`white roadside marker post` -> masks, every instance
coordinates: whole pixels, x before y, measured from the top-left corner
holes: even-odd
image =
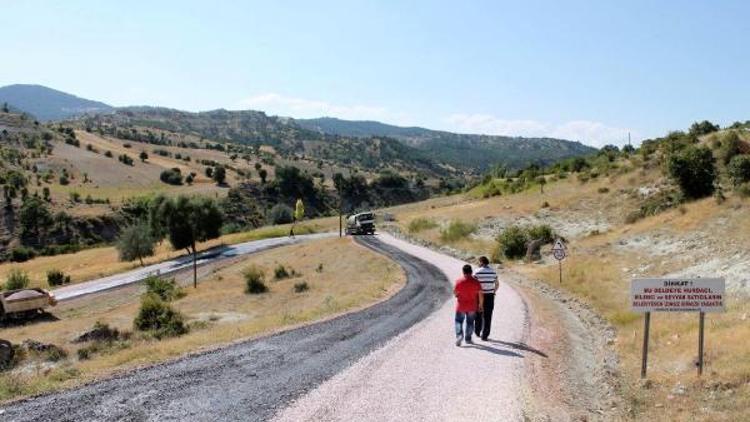
[[[566,249],[565,245],[562,240],[558,238],[555,242],[553,248],[552,247],[553,257],[558,260],[559,268],[559,283],[562,284],[562,261],[567,257]]]

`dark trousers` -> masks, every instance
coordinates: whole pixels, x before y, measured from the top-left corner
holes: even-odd
[[[474,327],[475,334],[483,339],[488,338],[490,334],[495,295],[491,293],[485,293],[483,296],[483,308],[482,312],[477,313],[477,315]]]

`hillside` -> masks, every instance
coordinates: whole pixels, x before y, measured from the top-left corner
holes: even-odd
[[[750,389],[750,357],[744,341],[750,334],[747,318],[750,312],[750,241],[746,235],[750,227],[750,168],[745,167],[743,183],[731,163],[750,162],[750,133],[740,124],[737,129],[687,134],[680,132],[646,142],[638,151],[604,152],[587,160],[553,166],[544,175],[528,179],[519,192],[510,189],[515,181],[491,177],[467,194],[431,200],[390,209],[399,221],[394,229],[470,260],[479,255],[487,255],[527,280],[517,287],[550,293],[561,305],[584,313],[592,309],[607,320],[616,334],[610,345],[620,358],[609,375],[616,378],[624,401],[619,411],[630,420],[748,420]],[[658,313],[652,318],[648,381],[639,380],[643,316],[630,310],[629,295],[630,279],[638,277],[725,277],[728,293],[727,312],[707,315],[706,371],[702,379],[695,376],[698,315],[682,313]],[[716,192],[700,199],[681,198],[679,183],[665,171],[673,155],[679,156],[694,147],[709,148],[714,159]],[[506,256],[520,245],[520,257],[525,256],[529,239],[545,237],[546,228],[567,240],[568,256],[562,264],[562,285],[559,280],[558,265],[547,243],[531,260]],[[586,352],[575,347],[579,340],[562,335],[554,345],[571,344],[562,354],[577,357]],[[590,327],[590,335],[604,338],[606,333]]]
[[[88,113],[110,112],[114,108],[103,103],[82,98],[60,91],[38,85],[17,84],[0,87],[0,104],[7,103],[12,109],[21,111],[30,114],[40,121],[62,120]]]
[[[576,142],[552,138],[531,138],[500,136],[460,134],[414,127],[402,127],[371,121],[350,121],[326,117],[315,119],[296,119],[295,122],[304,128],[321,133],[358,137],[386,136],[395,138],[421,151],[429,158],[468,171],[485,171],[499,164],[511,169],[523,168],[531,163],[546,165],[566,158],[594,153],[595,149]]]
[[[253,147],[269,146],[280,156],[291,159],[310,159],[372,172],[393,170],[413,175],[422,174],[428,177],[461,176],[458,172],[437,163],[418,150],[386,137],[352,138],[323,134],[305,129],[297,125],[290,119],[267,115],[259,111],[236,111],[218,110],[194,113],[170,109],[149,107],[130,107],[119,109],[114,113],[85,117],[82,122],[88,127],[137,127],[152,130],[160,130],[207,139],[222,143],[230,143]]]

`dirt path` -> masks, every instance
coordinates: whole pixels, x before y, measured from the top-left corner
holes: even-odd
[[[503,284],[497,295],[491,340],[483,343],[479,338],[474,346],[456,347],[453,329],[454,301],[449,299],[431,316],[311,392],[277,415],[277,421],[433,421],[437,420],[506,421],[522,420],[524,415],[523,383],[524,359],[538,356],[525,345],[527,321],[526,306],[517,292],[509,284]],[[404,251],[439,268],[444,279],[455,279],[464,263],[456,259],[398,239],[386,234],[380,234],[380,240]]]
[[[444,303],[449,296],[448,283],[440,271],[432,265],[412,257],[393,247],[371,238],[362,240],[365,245],[392,258],[403,267],[407,275],[407,283],[401,291],[389,299],[364,310],[319,323],[140,370],[115,378],[91,384],[77,389],[30,399],[3,408],[2,420],[19,421],[158,420],[189,420],[196,421],[235,420],[256,421],[267,420],[287,403],[323,382],[423,319]]]

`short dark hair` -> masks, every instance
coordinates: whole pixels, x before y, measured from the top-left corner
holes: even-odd
[[[462,267],[463,274],[470,275],[471,275],[473,271],[471,265],[467,264]]]
[[[479,261],[482,266],[486,266],[489,265],[489,261],[487,257],[485,256],[481,256],[479,259]]]

